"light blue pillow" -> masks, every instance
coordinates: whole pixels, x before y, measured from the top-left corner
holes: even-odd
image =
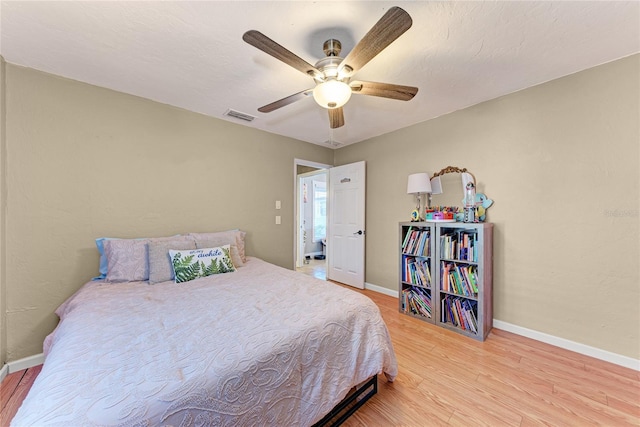
[[[102,237],[95,240],[97,248],[99,252],[100,256],[99,271],[100,275],[93,278],[92,280],[100,280],[105,279],[107,274],[108,268],[107,258],[104,252],[104,240],[114,239],[115,238]]]
[[[100,275],[93,278],[92,280],[102,280],[106,278],[108,271],[108,260],[106,255],[104,252],[104,242],[107,240],[122,240],[118,238],[103,237],[95,239],[96,245],[100,255],[99,270]],[[150,238],[145,237],[133,239],[134,240],[155,240],[160,241],[182,236],[178,234],[170,237]]]

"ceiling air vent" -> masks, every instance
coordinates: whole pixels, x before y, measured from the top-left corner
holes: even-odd
[[[256,117],[254,116],[231,109],[228,109],[225,113],[224,115],[232,117],[241,120],[249,122],[253,121]]]
[[[337,141],[331,139],[327,139],[329,140],[324,141],[324,144],[331,146],[336,148],[342,146],[343,144]]]

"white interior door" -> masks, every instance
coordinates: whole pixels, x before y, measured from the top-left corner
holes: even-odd
[[[339,282],[359,288],[364,290],[365,246],[365,161],[331,168],[329,172],[329,208],[327,250],[327,278]]]

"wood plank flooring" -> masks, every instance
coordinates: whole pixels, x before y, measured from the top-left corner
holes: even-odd
[[[9,425],[11,420],[15,415],[31,387],[41,370],[42,364],[28,369],[15,372],[10,374],[5,377],[0,386],[0,426],[4,427]]]
[[[364,293],[377,303],[389,328],[399,365],[399,375],[393,383],[386,382],[383,376],[379,376],[379,392],[345,423],[344,427],[409,426],[592,426],[640,426],[640,372],[629,369],[503,331],[494,329],[485,342],[478,342],[449,331],[399,313],[396,298],[365,290]]]
[[[365,290],[365,294],[377,303],[389,328],[399,364],[399,375],[392,384],[379,375],[379,392],[342,425],[346,427],[429,426],[612,426],[640,426],[640,372],[618,366],[513,334],[494,329],[485,342],[478,342],[399,313],[396,298]],[[36,367],[8,375],[0,386],[1,426],[7,426],[41,368]]]

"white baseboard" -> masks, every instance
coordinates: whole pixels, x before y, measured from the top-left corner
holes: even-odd
[[[43,353],[35,355],[9,362],[5,365],[8,369],[8,373],[11,373],[30,368],[44,363],[45,358]]]
[[[391,290],[387,288],[365,282],[365,289],[371,290],[380,293],[397,298],[398,296],[398,292],[396,291]]]
[[[495,328],[510,332],[558,347],[618,365],[638,371],[640,371],[640,360],[614,353],[604,350],[537,331],[529,329],[498,320],[494,319],[492,324]]]
[[[493,319],[493,325],[495,328],[523,336],[561,348],[592,357],[601,360],[638,371],[640,371],[640,360],[635,359],[583,344],[515,325],[495,319]],[[390,296],[398,298],[398,292],[376,285],[365,283],[365,288],[377,292]]]
[[[0,370],[0,382],[8,375],[8,371],[9,369],[7,364],[4,364],[2,368]]]

